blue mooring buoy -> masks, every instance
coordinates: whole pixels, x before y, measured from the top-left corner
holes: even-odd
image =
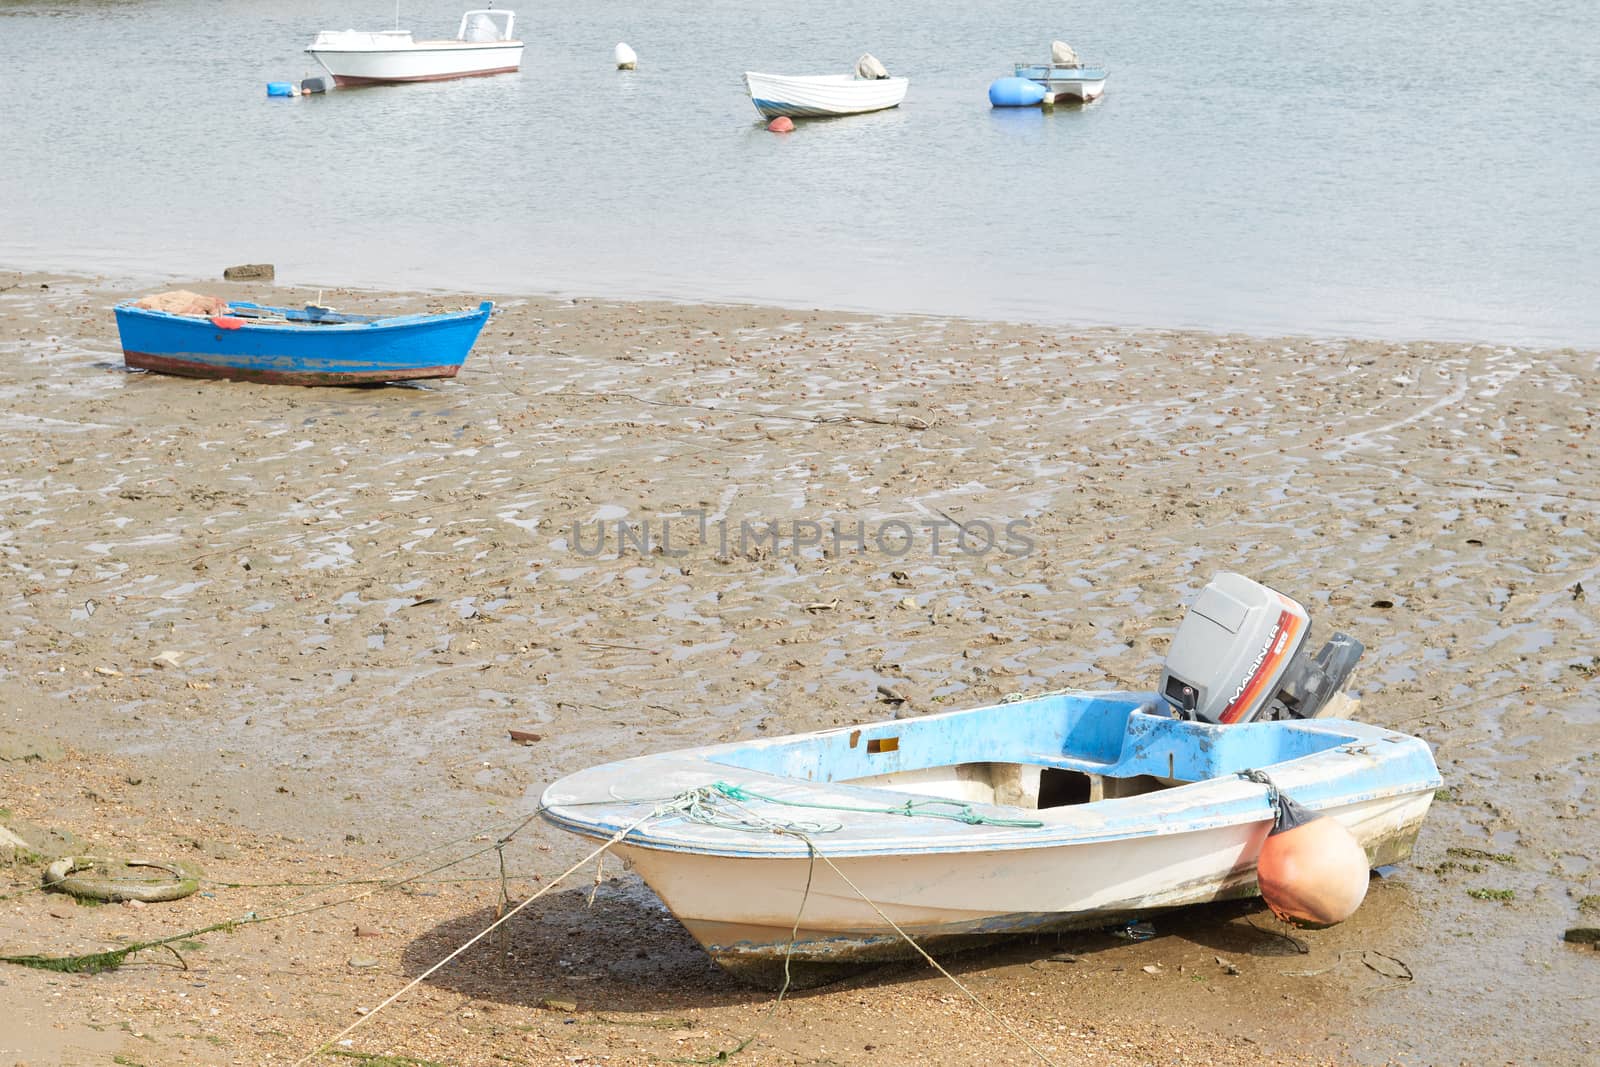
[[[291,82],[271,82],[267,84],[267,95],[270,97],[289,97],[295,95],[294,88]]]
[[[1047,93],[1046,89],[1038,83],[1025,78],[1010,76],[997,79],[989,87],[988,94],[992,107],[1016,107],[1035,106],[1041,104]]]

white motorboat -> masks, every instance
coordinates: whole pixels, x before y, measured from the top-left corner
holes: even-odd
[[[340,86],[428,81],[513,72],[520,68],[524,43],[512,36],[514,12],[484,9],[465,12],[455,39],[416,40],[410,30],[354,31],[320,31],[306,49]]]
[[[1103,95],[1108,73],[1104,68],[1080,66],[1065,67],[1048,64],[1031,64],[1019,63],[1014,66],[1015,77],[1029,80],[1042,86],[1058,100],[1092,101]]]
[[[572,774],[546,789],[539,809],[546,820],[579,835],[610,841],[719,964],[756,982],[826,980],[838,967],[913,956],[907,940],[954,949],[1005,936],[1109,923],[1166,909],[1248,895],[1257,891],[1257,862],[1274,822],[1277,790],[1346,827],[1372,868],[1407,857],[1441,779],[1425,741],[1362,723],[1322,717],[1354,703],[1338,692],[1361,651],[1360,644],[1340,633],[1313,658],[1305,645],[1310,623],[1300,604],[1236,575],[1222,575],[1202,592],[1173,643],[1158,693],[1066,692],[977,709],[636,757]]]
[[[1061,100],[1092,101],[1103,95],[1108,72],[1104,67],[1084,65],[1074,49],[1064,41],[1052,41],[1050,62],[1042,64],[1017,63],[1014,67],[1014,77],[1030,80],[1043,87],[1049,94],[1044,102],[1053,103]]]

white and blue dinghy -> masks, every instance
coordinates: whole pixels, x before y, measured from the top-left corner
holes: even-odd
[[[1423,740],[1325,713],[1356,703],[1340,691],[1363,647],[1339,634],[1313,657],[1305,646],[1310,621],[1299,603],[1239,575],[1223,573],[1202,590],[1175,636],[1156,692],[1065,692],[956,712],[638,757],[582,771],[550,785],[542,797],[543,818],[576,834],[605,841],[627,830],[615,847],[719,965],[754,982],[826,980],[844,965],[914,957],[907,935],[929,950],[968,948],[1002,936],[1098,925],[1172,908],[1255,894],[1256,862],[1275,818],[1274,791],[1242,773],[1266,771],[1275,787],[1315,814],[1331,816],[1349,830],[1373,868],[1406,859],[1441,778]]]
[[[1084,65],[1072,47],[1064,41],[1052,41],[1050,63],[1018,63],[1013,66],[1013,76],[1003,77],[992,83],[989,90],[990,103],[997,107],[1023,107],[1072,101],[1087,103],[1097,99],[1103,94],[1108,73],[1104,67]]]

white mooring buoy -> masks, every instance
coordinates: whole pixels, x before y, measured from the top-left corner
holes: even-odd
[[[625,43],[618,43],[614,50],[614,60],[618,70],[636,70],[637,56],[633,49]]]

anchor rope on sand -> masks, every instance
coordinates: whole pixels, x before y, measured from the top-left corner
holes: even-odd
[[[593,860],[597,859],[631,833],[652,819],[684,808],[693,801],[697,790],[684,793],[659,806],[629,825],[616,831],[601,845],[525,900],[506,910],[492,923],[388,997],[369,1012],[295,1061],[294,1067],[301,1067],[367,1022],[512,918]]]
[[[119,968],[132,953],[163,947],[182,958],[171,945],[205,934],[313,913],[362,900],[384,890],[405,886],[494,850],[500,861],[501,899],[493,922],[369,1011],[296,1061],[293,1067],[302,1067],[380,1013],[589,863],[603,855],[649,821],[672,813],[742,830],[793,836],[807,847],[809,860],[806,883],[784,955],[784,982],[763,1020],[780,1007],[791,984],[790,966],[803,915],[812,890],[816,860],[820,859],[917,953],[1008,1033],[1029,1049],[1043,1064],[1053,1062],[1018,1030],[992,1010],[938,962],[870,898],[810,838],[811,823],[774,821],[745,806],[744,801],[757,800],[782,804],[789,803],[719,782],[664,798],[651,811],[613,833],[605,842],[522,902],[510,907],[505,885],[504,849],[514,836],[544,810],[543,805],[485,847],[405,877],[388,880],[360,879],[311,885],[306,892],[287,899],[271,915],[250,911],[239,917],[151,941],[130,944],[107,952],[68,957],[24,956],[0,957],[0,961],[49,970],[88,973]],[[369,888],[339,899],[297,908],[288,906],[321,890],[361,884]],[[380,871],[407,863],[483,832],[475,831],[383,865]],[[758,1036],[752,1033],[734,1048],[719,1053],[714,1062],[723,1062],[748,1047]],[[962,815],[942,812],[910,812],[969,823]],[[715,811],[719,801],[740,810],[736,817]],[[907,810],[896,806],[885,813],[906,814]]]
[[[461,864],[489,851],[499,849],[540,813],[536,810],[533,814],[521,818],[493,844],[447,861],[409,876],[393,879],[356,879],[312,885],[306,891],[282,901],[272,913],[262,914],[260,909],[245,912],[240,916],[150,941],[137,942],[104,952],[67,956],[47,956],[39,954],[0,957],[0,962],[56,972],[92,974],[119,968],[134,954],[148,949],[164,948],[174,953],[182,964],[184,959],[170,946],[213,932],[229,932],[243,926],[291,918],[337,907],[364,899],[379,892],[422,881],[428,876]],[[380,872],[409,863],[480,834],[478,830],[428,847],[379,867]],[[291,906],[319,892],[359,884],[370,885],[368,889],[340,899],[298,908]]]
[[[166,948],[178,955],[171,945],[214,932],[230,932],[240,927],[301,916],[359,901],[387,889],[400,887],[416,879],[408,877],[379,883],[363,891],[337,900],[263,914],[253,911],[240,916],[150,941],[137,942],[104,952],[58,957],[38,955],[0,956],[0,962],[56,972],[92,974],[119,968],[135,953],[154,948]],[[419,877],[448,869],[491,850],[492,846],[445,862],[420,873]],[[292,897],[289,903],[310,896],[311,892]]]
[[[931,966],[958,989],[993,1021],[1022,1044],[1044,1064],[1053,1066],[1053,1061],[1021,1032],[991,1009],[974,993],[936,960],[908,933],[897,924],[820,849],[807,833],[791,824],[774,821],[745,807],[734,828],[756,830],[794,837],[806,845],[810,861],[805,890],[784,957],[784,983],[768,1015],[780,1004],[790,984],[790,962],[797,939],[801,916],[811,891],[815,862],[819,858],[892,929]],[[747,798],[767,800],[771,799],[718,782],[695,792],[721,797],[742,808],[741,801]],[[687,813],[705,809],[703,798],[686,808]],[[734,1052],[741,1051],[753,1040],[753,1036],[740,1043]],[[732,1053],[722,1053],[723,1060]]]
[[[888,925],[930,965],[948,980],[992,1020],[1021,1043],[1043,1063],[1052,1067],[1054,1062],[1019,1030],[999,1015],[936,960],[873,901],[824,853],[816,849],[814,844],[797,833],[815,855],[820,857],[846,885],[871,907],[876,914]]]

